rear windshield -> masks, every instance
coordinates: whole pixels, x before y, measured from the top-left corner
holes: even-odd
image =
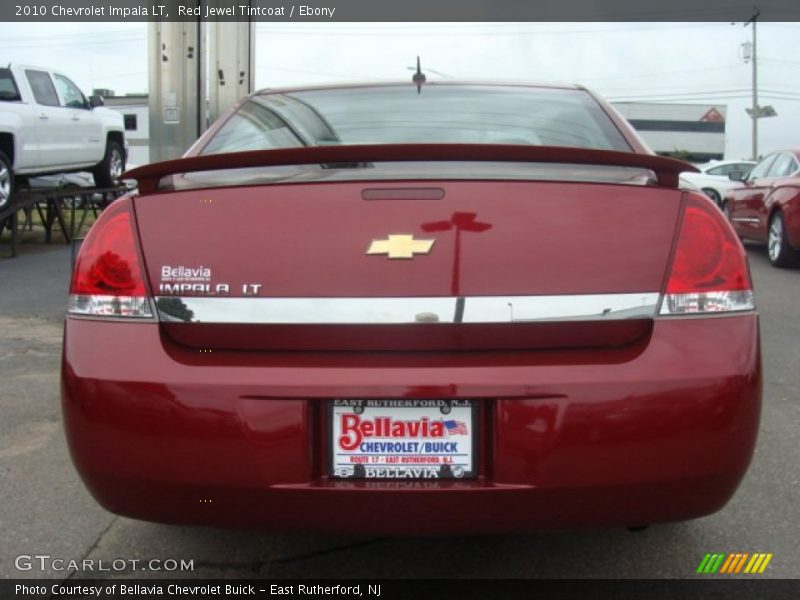
[[[11,71],[7,68],[0,68],[0,101],[17,101],[21,99]]]
[[[592,97],[583,90],[510,86],[425,85],[419,93],[414,85],[396,85],[262,94],[252,97],[228,120],[204,147],[201,154],[320,145],[416,143],[455,143],[563,146],[628,151],[632,149],[609,117]]]

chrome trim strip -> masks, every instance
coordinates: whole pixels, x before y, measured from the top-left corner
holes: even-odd
[[[367,325],[423,323],[495,323],[561,321],[610,320],[654,317],[661,296],[656,292],[645,293],[535,296],[448,297],[366,298],[278,298],[184,297],[162,296],[155,299],[161,321],[245,324],[363,324]]]
[[[737,222],[747,223],[754,224],[758,224],[760,223],[760,219],[756,217],[732,217],[731,220]]]

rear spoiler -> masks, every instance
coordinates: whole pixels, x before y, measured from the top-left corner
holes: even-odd
[[[451,161],[553,163],[642,168],[653,171],[660,187],[678,188],[679,173],[698,170],[689,164],[679,160],[649,154],[567,147],[475,144],[382,144],[370,145],[317,146],[193,156],[156,163],[136,168],[124,173],[123,178],[137,179],[139,192],[143,195],[156,193],[161,179],[167,176],[184,173],[254,167],[341,163]]]

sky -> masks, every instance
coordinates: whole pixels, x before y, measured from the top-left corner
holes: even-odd
[[[751,40],[752,27],[736,23],[427,23],[260,23],[256,25],[256,88],[345,81],[406,80],[418,54],[430,78],[548,81],[583,84],[610,100],[727,104],[726,159],[750,157],[751,121],[744,110],[751,105],[752,65],[742,59],[742,44]],[[110,88],[118,94],[147,92],[147,23],[0,23],[0,63],[19,62],[44,66],[65,72],[88,94],[92,88]],[[796,52],[800,23],[763,23],[758,24],[759,105],[773,105],[779,116],[759,120],[759,154],[800,145],[800,57]]]

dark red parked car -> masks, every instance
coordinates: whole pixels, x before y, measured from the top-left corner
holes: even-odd
[[[98,502],[115,513],[156,521],[294,530],[414,534],[516,531],[566,527],[629,526],[694,518],[717,511],[730,499],[748,467],[756,440],[761,398],[759,327],[745,252],[730,225],[708,197],[676,189],[685,163],[653,155],[612,107],[580,87],[430,83],[420,87],[398,84],[264,91],[245,99],[197,142],[184,158],[135,169],[140,194],[116,202],[103,213],[81,247],[71,285],[63,358],[63,405],[68,441],[76,467]]]
[[[723,209],[740,238],[766,243],[770,262],[777,267],[786,267],[796,265],[800,259],[800,150],[791,150],[771,153],[756,165],[741,186],[731,189],[726,196]]]

